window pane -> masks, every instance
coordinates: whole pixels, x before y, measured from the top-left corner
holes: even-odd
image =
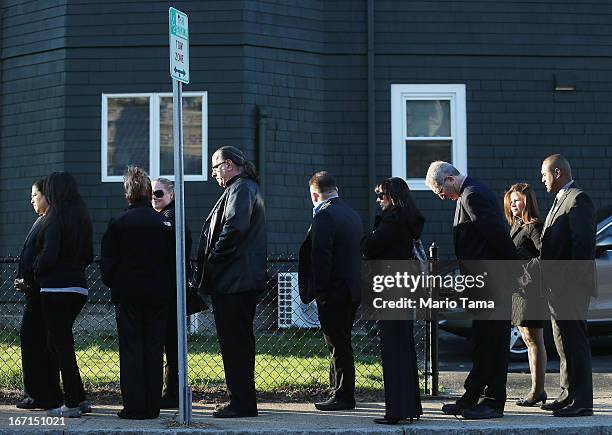
[[[452,162],[451,154],[451,141],[414,141],[406,140],[406,155],[407,160],[406,165],[407,171],[406,178],[425,178],[430,163],[437,160]]]
[[[202,175],[202,96],[195,97],[183,97],[183,127],[184,149],[184,173],[188,175]],[[172,133],[173,108],[172,97],[160,97],[160,173],[164,175],[170,175],[174,174],[174,160],[173,131]]]
[[[450,118],[450,100],[406,100],[407,132],[407,137],[451,137]]]
[[[131,97],[129,98],[108,98],[107,103],[108,112],[107,117],[108,144],[107,153],[107,172],[109,176],[118,175],[123,175],[128,165],[136,165],[149,171],[149,97]]]

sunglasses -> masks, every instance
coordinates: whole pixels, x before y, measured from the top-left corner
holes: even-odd
[[[383,200],[386,195],[386,193],[382,192],[375,192],[377,199]]]
[[[165,192],[162,190],[156,190],[153,192],[153,196],[157,198],[163,198],[165,196]]]
[[[221,165],[227,161],[228,160],[223,160],[225,161],[222,161],[218,163],[217,164],[212,166],[211,169],[214,170],[216,169]]]

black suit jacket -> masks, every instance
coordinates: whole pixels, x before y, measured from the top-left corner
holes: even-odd
[[[315,299],[319,305],[340,305],[352,302],[358,304],[361,300],[360,286],[361,276],[361,260],[360,241],[363,229],[361,219],[357,213],[339,198],[333,198],[323,205],[316,215],[299,252],[299,289],[302,302],[308,303]]]
[[[458,260],[507,260],[516,259],[516,251],[495,196],[485,185],[470,177],[466,177],[460,192],[460,196],[457,201],[454,222],[454,238],[455,254]]]
[[[596,295],[596,290],[594,270],[596,221],[595,216],[595,207],[589,196],[573,183],[563,194],[557,202],[556,208],[550,211],[545,223],[542,235],[541,259],[545,261],[546,279],[551,288],[555,291],[555,281],[560,280],[557,284],[564,288],[585,292],[592,295]],[[579,262],[565,263],[556,263],[552,260],[584,260]]]
[[[516,247],[518,257],[523,260],[527,260],[539,257],[541,246],[541,236],[543,224],[540,221],[525,225],[523,225],[521,221],[517,221],[512,225],[510,234]]]
[[[176,295],[175,280],[173,276],[175,261],[175,253],[172,224],[164,216],[153,209],[149,201],[142,201],[129,205],[127,210],[112,218],[102,238],[100,266],[102,280],[111,290],[112,301],[116,303],[126,302],[156,306],[168,304]]]

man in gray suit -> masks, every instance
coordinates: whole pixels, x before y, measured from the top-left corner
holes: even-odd
[[[559,417],[575,417],[592,415],[593,394],[592,379],[591,352],[587,327],[585,319],[591,295],[595,294],[593,261],[595,256],[595,208],[589,196],[576,185],[572,178],[570,163],[561,154],[554,154],[544,159],[541,169],[542,180],[548,192],[556,195],[551,209],[546,219],[542,235],[541,258],[544,264],[544,270],[555,343],[560,359],[560,380],[561,392],[557,399],[551,403],[543,405],[541,409],[553,411],[553,415]],[[570,264],[567,260],[573,260]]]

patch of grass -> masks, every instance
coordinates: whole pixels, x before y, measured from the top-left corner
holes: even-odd
[[[313,331],[286,330],[281,332],[257,334],[256,379],[257,390],[261,392],[272,392],[284,389],[326,389],[329,383],[329,367],[328,352],[321,336]],[[95,337],[88,337],[86,342],[76,337],[76,353],[83,381],[91,386],[101,387],[119,385],[119,356],[117,338],[113,335],[100,335]],[[207,388],[224,385],[223,365],[216,337],[205,335],[190,335],[188,346],[189,383],[196,388]],[[3,336],[0,342],[0,389],[19,389],[23,388],[21,374],[21,355],[17,337]],[[356,350],[356,385],[361,390],[372,391],[382,389],[382,369],[378,358],[361,353]]]

